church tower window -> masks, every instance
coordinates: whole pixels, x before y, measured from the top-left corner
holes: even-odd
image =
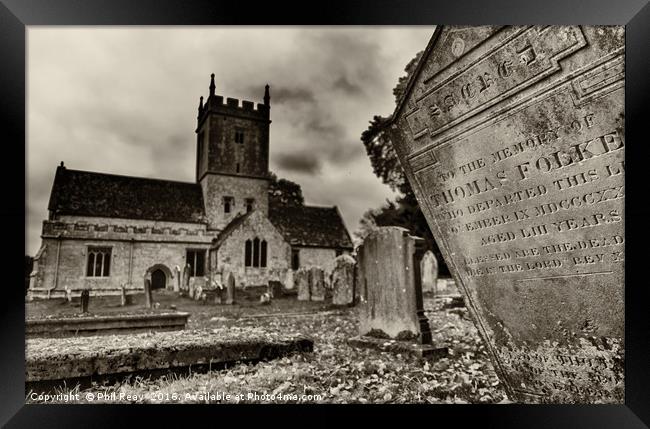
[[[242,144],[244,143],[244,132],[242,131],[235,131],[235,143]]]
[[[247,213],[252,211],[254,208],[254,204],[255,200],[251,198],[249,198],[245,200],[246,207],[246,211]]]
[[[224,204],[224,213],[231,213],[232,209],[232,207],[234,204],[234,198],[230,196],[227,196],[223,198]]]

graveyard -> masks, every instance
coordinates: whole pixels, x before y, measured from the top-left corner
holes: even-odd
[[[230,307],[198,304],[188,299],[175,300],[179,310],[191,313],[185,333],[191,337],[197,332],[230,330],[236,335],[264,332],[295,336],[307,336],[314,341],[313,352],[293,354],[277,359],[252,363],[234,363],[226,368],[177,374],[165,374],[154,377],[128,376],[120,380],[102,383],[59,386],[50,392],[80,394],[79,402],[88,403],[84,393],[102,391],[109,395],[107,402],[120,403],[431,403],[509,403],[508,398],[500,383],[477,331],[464,308],[451,306],[453,295],[436,298],[429,292],[424,297],[425,312],[429,320],[434,343],[448,347],[450,352],[445,358],[430,360],[410,355],[355,347],[348,344],[349,339],[358,335],[358,307],[343,308],[312,301],[297,301],[296,297],[276,298],[268,305],[243,301]],[[258,399],[230,400],[206,397],[208,393],[224,392],[233,394],[241,391],[258,395]],[[263,395],[286,395],[286,399],[269,399]],[[319,395],[323,397],[300,400],[301,395]],[[95,337],[99,343],[106,343],[106,337]],[[29,403],[30,389],[26,392]]]
[[[41,394],[59,395],[69,402],[161,403],[622,403],[624,398],[624,133],[623,90],[624,30],[617,27],[438,27],[413,68],[391,117],[374,121],[384,138],[370,132],[362,138],[369,154],[386,154],[371,145],[389,141],[394,158],[428,228],[429,239],[394,223],[372,225],[355,247],[340,248],[325,265],[319,257],[274,274],[267,264],[267,241],[256,238],[242,246],[245,268],[262,274],[251,287],[242,281],[243,275],[227,263],[212,271],[184,275],[166,286],[164,272],[147,270],[140,286],[111,296],[91,296],[89,288],[65,291],[65,298],[27,301],[26,402],[52,402]],[[93,250],[94,272],[106,273],[109,250]],[[444,262],[451,276],[438,279],[438,262]],[[256,215],[254,210],[234,223],[233,229]],[[437,248],[445,261],[438,261],[432,249]]]

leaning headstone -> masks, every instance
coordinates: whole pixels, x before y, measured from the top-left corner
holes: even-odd
[[[309,281],[310,297],[311,301],[324,301],[326,292],[325,287],[325,277],[323,269],[319,267],[310,267],[309,276]]]
[[[510,397],[520,402],[587,403],[622,403],[624,399],[624,242],[625,130],[624,126],[625,28],[621,26],[486,26],[478,27],[437,27],[388,126],[393,146],[435,238]]]
[[[300,301],[309,301],[311,297],[310,286],[309,273],[310,275],[309,269],[302,267],[296,271],[294,279],[296,286],[298,290],[297,299]]]
[[[232,272],[230,272],[227,277],[226,286],[226,297],[225,304],[230,305],[234,304],[235,300],[235,290],[236,285],[235,278]]]
[[[90,292],[87,288],[81,292],[80,300],[81,304],[81,313],[86,314],[84,313],[88,313],[89,301],[90,296]]]
[[[338,256],[335,260],[335,264],[331,276],[332,300],[332,304],[337,305],[351,305],[354,301],[354,269],[356,261],[353,257],[348,254]]]
[[[436,292],[436,288],[438,276],[438,263],[436,258],[432,251],[428,250],[424,255],[422,259],[421,264],[422,286],[423,292]]]
[[[151,309],[153,306],[153,302],[151,285],[151,281],[149,278],[145,278],[144,283],[145,305],[145,307]]]

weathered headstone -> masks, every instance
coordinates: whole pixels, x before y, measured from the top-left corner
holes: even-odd
[[[337,305],[351,305],[354,301],[354,269],[356,261],[353,257],[347,254],[338,256],[335,260],[335,264],[331,275],[331,279],[330,283],[332,288],[332,304]]]
[[[174,290],[175,292],[179,292],[181,291],[182,273],[180,268],[177,264],[175,267],[176,282],[174,282]]]
[[[292,269],[289,269],[285,270],[283,283],[285,291],[286,290],[293,290],[295,286],[294,281],[294,272]]]
[[[424,252],[423,239],[411,236],[406,229],[398,227],[379,227],[368,235],[358,250],[357,271],[357,284],[363,285],[359,305],[359,326],[360,336],[348,340],[352,345],[377,348],[388,351],[413,353],[421,357],[441,357],[447,355],[447,347],[437,348],[433,346],[431,333],[427,318],[424,314],[419,267],[421,258]]]
[[[311,301],[324,301],[326,292],[325,287],[325,277],[323,269],[315,266],[310,268],[309,273],[309,281],[310,297]]]
[[[234,304],[235,302],[235,293],[236,283],[235,278],[232,272],[229,272],[227,277],[226,284],[226,297],[225,304],[230,305]]]
[[[624,87],[625,49],[624,26],[487,26],[483,27],[437,27],[411,79],[389,127],[391,140],[436,240],[486,344],[510,397],[518,401],[574,403],[623,402],[624,386]]]
[[[186,264],[183,269],[182,286],[181,285],[182,290],[183,290],[189,293],[190,287],[191,272],[191,268],[189,264]]]
[[[359,315],[361,336],[370,334],[394,338],[416,338],[420,333],[420,325],[417,312],[413,257],[415,250],[415,238],[408,235],[408,230],[397,227],[383,227],[375,230],[366,237],[359,252],[364,265],[359,266],[359,281],[365,285],[361,298]]]
[[[153,306],[152,290],[151,285],[151,281],[149,278],[145,278],[144,283],[145,305],[145,307],[151,309]]]
[[[120,285],[120,304],[122,307],[127,305],[127,299],[126,288],[124,284]]]
[[[296,286],[298,290],[297,299],[301,301],[309,301],[311,297],[310,286],[310,279],[309,281],[310,274],[309,269],[302,267],[296,271],[294,279]]]
[[[429,250],[424,255],[422,259],[420,268],[422,277],[422,286],[423,292],[436,292],[436,289],[438,277],[438,262],[433,252]]]
[[[270,296],[273,298],[279,298],[283,296],[283,287],[281,282],[272,280],[268,282],[268,287]]]
[[[90,292],[88,289],[84,289],[81,293],[80,299],[81,309],[81,313],[88,313],[89,301],[90,296]]]

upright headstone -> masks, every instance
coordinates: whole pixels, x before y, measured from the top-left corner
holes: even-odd
[[[418,294],[421,302],[421,290],[417,291],[416,274],[414,259],[417,238],[410,236],[406,229],[398,227],[379,227],[366,237],[359,251],[361,263],[358,268],[358,279],[364,286],[360,299],[359,312],[360,334],[398,339],[418,339],[424,334],[426,342],[430,342],[430,334],[428,326],[421,325],[418,310]]]
[[[232,272],[230,272],[227,277],[226,286],[226,299],[225,304],[230,305],[234,304],[235,300],[235,291],[236,285],[235,278]]]
[[[351,305],[354,301],[354,269],[356,261],[353,257],[347,254],[338,256],[335,260],[335,264],[331,275],[331,279],[330,283],[332,288],[332,304],[337,305]]]
[[[189,264],[186,264],[183,269],[182,286],[181,288],[186,292],[189,293],[190,289],[191,268]]]
[[[286,290],[293,290],[295,286],[294,281],[294,272],[292,269],[288,269],[285,271],[283,285]]]
[[[145,278],[144,283],[145,305],[145,307],[151,309],[153,306],[152,290],[151,285],[151,281],[149,278]]]
[[[315,266],[310,268],[309,273],[309,283],[310,297],[311,301],[324,301],[326,293],[325,286],[325,275],[323,269]]]
[[[126,286],[123,284],[121,284],[120,287],[120,304],[122,307],[127,305],[127,301]]]
[[[438,277],[438,263],[436,258],[432,251],[428,250],[424,255],[422,259],[420,268],[422,277],[422,286],[423,292],[436,292],[437,281]]]
[[[81,307],[81,313],[88,313],[89,303],[90,292],[88,289],[84,289],[81,293],[80,299]]]
[[[281,282],[272,280],[268,282],[268,288],[270,296],[275,299],[279,298],[283,296],[283,287]]]
[[[625,28],[620,26],[486,26],[478,27],[437,27],[389,124],[390,138],[435,238],[494,361],[494,365],[512,399],[527,402],[581,403],[603,402],[622,403],[624,398],[624,179],[625,131],[624,126]]]
[[[174,282],[174,291],[176,292],[180,292],[181,288],[182,277],[182,273],[180,267],[177,265],[175,266],[176,282]]]
[[[309,281],[310,274],[309,269],[302,267],[297,270],[294,278],[297,289],[297,299],[301,301],[309,301],[311,297],[310,286],[310,279]]]

